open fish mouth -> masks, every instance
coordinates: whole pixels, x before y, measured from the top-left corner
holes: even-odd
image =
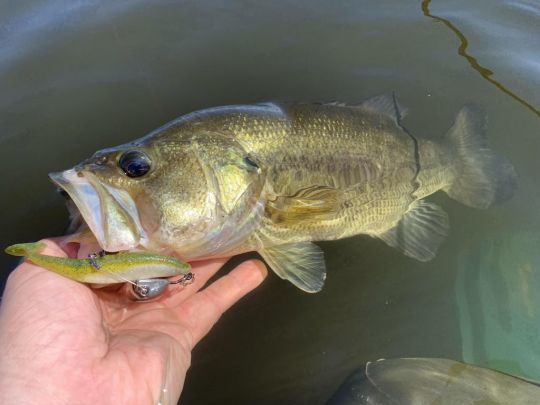
[[[62,172],[50,173],[49,176],[54,183],[68,194],[102,249],[109,252],[115,252],[133,249],[140,245],[144,245],[147,239],[146,234],[141,224],[137,207],[129,194],[124,191],[102,183],[90,171],[70,169]]]

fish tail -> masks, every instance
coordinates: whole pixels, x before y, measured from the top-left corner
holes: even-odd
[[[496,203],[504,202],[513,196],[517,183],[517,178],[514,168],[508,160],[492,151],[488,146],[486,135],[486,114],[478,107],[471,104],[462,108],[458,113],[454,124],[445,137],[452,145],[457,157],[454,168],[455,174],[453,182],[443,190],[452,198],[466,205],[476,208],[486,208]]]
[[[15,256],[28,256],[29,254],[38,252],[45,248],[45,244],[42,242],[34,242],[30,243],[22,243],[9,246],[5,249],[5,253]]]

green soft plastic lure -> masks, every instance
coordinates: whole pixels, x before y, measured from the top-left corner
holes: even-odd
[[[10,255],[27,257],[33,263],[68,278],[85,283],[106,284],[119,283],[144,279],[163,278],[188,274],[191,268],[189,264],[172,257],[146,252],[123,252],[112,254],[97,255],[84,259],[67,258],[44,255],[39,253],[47,246],[42,242],[16,244],[8,247],[4,251]]]

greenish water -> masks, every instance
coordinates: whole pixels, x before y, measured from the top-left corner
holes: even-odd
[[[456,298],[458,306],[464,359],[468,362],[502,370],[514,374],[540,379],[540,297],[538,293],[540,289],[540,234],[515,232],[509,235],[493,235],[471,246],[460,254],[461,259],[456,284]]]
[[[324,291],[310,296],[271,275],[264,285],[227,313],[195,351],[182,398],[182,404],[314,404],[323,403],[350,372],[371,359],[398,357],[445,357],[480,364],[539,379],[539,237],[540,107],[540,5],[533,0],[507,1],[477,0],[435,1],[239,1],[81,1],[50,0],[0,3],[0,155],[2,208],[0,246],[62,233],[68,222],[63,202],[47,179],[47,173],[69,167],[100,148],[131,140],[182,114],[208,106],[276,100],[357,102],[376,94],[394,91],[410,112],[404,123],[415,136],[441,136],[450,126],[458,109],[467,102],[480,103],[489,114],[489,136],[495,149],[511,159],[521,177],[516,197],[505,205],[485,211],[471,210],[441,195],[432,196],[450,215],[452,230],[434,262],[420,263],[405,257],[376,240],[360,237],[324,244],[329,274]],[[4,279],[15,262],[3,254],[0,261]]]

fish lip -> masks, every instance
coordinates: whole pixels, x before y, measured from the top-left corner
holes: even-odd
[[[55,185],[61,188],[68,194],[103,250],[113,252],[131,250],[146,241],[146,235],[142,227],[135,204],[126,192],[101,183],[90,171],[71,169],[61,172],[50,173],[49,177]],[[122,218],[121,222],[112,222],[110,212],[115,213]]]

